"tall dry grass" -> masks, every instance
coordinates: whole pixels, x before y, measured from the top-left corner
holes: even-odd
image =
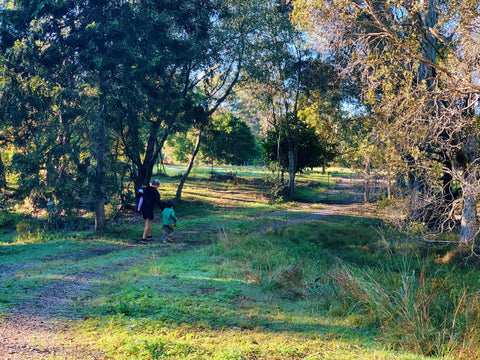
[[[332,269],[330,273],[339,294],[346,297],[340,300],[348,304],[351,311],[364,315],[381,330],[380,336],[396,347],[409,350],[429,356],[436,356],[455,359],[471,359],[480,357],[479,331],[480,327],[480,293],[462,284],[457,274],[453,271],[445,276],[438,273],[429,274],[425,265],[419,272],[412,270],[399,273],[390,272],[374,273],[349,266],[343,263]]]

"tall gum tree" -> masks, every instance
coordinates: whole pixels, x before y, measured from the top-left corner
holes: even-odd
[[[246,96],[248,102],[254,102],[260,110],[262,118],[265,119],[264,128],[265,134],[269,136],[276,136],[277,148],[277,157],[280,180],[283,184],[285,168],[282,164],[288,163],[288,196],[293,199],[298,159],[299,145],[299,119],[298,114],[301,89],[305,65],[311,54],[305,46],[301,33],[295,29],[290,21],[291,5],[285,1],[277,0],[266,3],[259,39],[255,59],[248,66],[248,79],[241,90]],[[286,149],[280,145],[285,139],[289,145]],[[272,128],[275,132],[268,132]],[[286,135],[286,139],[281,138]]]
[[[391,143],[410,168],[409,173],[422,180],[422,190],[416,193],[423,204],[428,203],[439,217],[445,205],[445,196],[449,196],[444,184],[456,178],[462,189],[462,198],[449,203],[449,208],[442,214],[453,214],[456,206],[462,206],[460,244],[473,244],[478,234],[476,207],[480,189],[479,176],[479,153],[478,100],[480,93],[479,75],[480,41],[480,18],[478,2],[446,1],[431,0],[416,2],[402,0],[382,1],[363,0],[357,1],[322,1],[294,0],[294,18],[299,27],[309,32],[319,51],[340,52],[346,59],[343,65],[345,74],[358,73],[363,85],[362,99],[371,106],[379,134]],[[442,204],[439,203],[435,194],[440,195]]]
[[[243,0],[233,0],[229,1],[218,1],[216,10],[210,18],[212,21],[209,33],[206,57],[194,62],[194,71],[190,71],[185,78],[185,84],[189,84],[191,104],[190,111],[185,114],[192,122],[197,132],[197,138],[185,172],[182,176],[178,185],[175,199],[180,201],[183,188],[200,148],[205,127],[209,124],[214,113],[232,94],[236,86],[243,81],[244,75],[252,62],[256,60],[258,36],[263,23],[261,14],[265,13],[267,1]]]

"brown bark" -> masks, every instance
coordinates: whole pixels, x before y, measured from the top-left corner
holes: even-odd
[[[97,143],[96,156],[97,160],[96,173],[96,188],[95,225],[95,231],[100,231],[106,229],[105,204],[106,200],[105,177],[105,141],[106,141],[104,116],[106,105],[106,99],[103,94],[100,98],[100,110],[97,119]]]
[[[461,226],[460,233],[460,244],[470,244],[474,241],[478,231],[477,210],[476,211],[477,201],[474,192],[469,192],[464,195],[464,202],[462,212]]]
[[[194,164],[194,161],[198,153],[201,141],[202,132],[201,128],[198,133],[194,150],[191,155],[187,168],[185,172],[181,177],[179,185],[178,185],[176,194],[175,199],[177,201],[181,200],[181,196],[183,188],[184,185]]]

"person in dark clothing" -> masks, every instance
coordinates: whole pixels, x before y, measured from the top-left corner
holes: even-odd
[[[163,210],[164,206],[159,194],[158,189],[160,182],[158,179],[154,179],[151,185],[143,189],[142,198],[141,203],[140,210],[145,221],[145,225],[143,234],[142,241],[149,241],[153,240],[151,233],[151,221],[154,220],[154,210],[156,205]]]

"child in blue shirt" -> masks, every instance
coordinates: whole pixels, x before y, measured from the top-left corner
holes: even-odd
[[[165,205],[165,207],[162,213],[163,222],[162,231],[163,243],[173,242],[173,235],[174,229],[177,225],[177,218],[173,209],[174,204],[172,200],[168,200]]]

